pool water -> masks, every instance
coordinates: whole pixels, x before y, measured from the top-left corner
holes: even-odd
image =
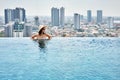
[[[61,38],[57,37],[50,40],[48,40],[34,41],[29,38],[0,38],[0,80],[120,80],[120,38],[77,38],[79,37],[73,38]]]

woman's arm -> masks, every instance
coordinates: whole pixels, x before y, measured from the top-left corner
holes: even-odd
[[[51,37],[50,35],[45,33],[45,34],[48,38],[50,41]]]
[[[31,37],[33,39],[35,39],[37,36],[37,34],[36,34]]]

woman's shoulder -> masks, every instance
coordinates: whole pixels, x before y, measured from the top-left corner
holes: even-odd
[[[49,34],[45,33],[46,36],[52,36]]]
[[[40,35],[38,34],[34,34],[34,36],[38,37]]]
[[[33,39],[36,39],[38,36],[38,34],[34,34],[30,37]]]

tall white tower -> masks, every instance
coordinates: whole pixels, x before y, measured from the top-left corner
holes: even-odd
[[[103,15],[102,10],[97,10],[97,24],[101,24],[102,22]]]
[[[108,17],[107,24],[109,29],[113,28],[114,26],[114,18],[112,17]]]
[[[14,24],[15,23],[11,22],[7,24],[6,23],[5,30],[5,37],[13,37],[13,28]]]
[[[23,37],[30,37],[32,34],[32,25],[28,23],[27,22],[24,26],[23,35]]]
[[[64,27],[65,17],[65,9],[66,8],[62,7],[60,9],[60,26],[63,27]]]
[[[51,10],[51,20],[52,26],[59,26],[59,9],[53,7]]]
[[[91,10],[88,10],[87,13],[87,21],[89,24],[92,20],[92,14]]]
[[[76,29],[80,29],[80,14],[76,13],[74,15],[74,28]]]

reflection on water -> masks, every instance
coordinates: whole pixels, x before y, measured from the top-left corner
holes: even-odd
[[[39,47],[42,49],[46,48],[46,40],[38,40]]]
[[[47,59],[46,60],[47,52],[47,44],[48,40],[47,40],[41,39],[43,40],[38,40],[34,41],[37,42],[39,50],[40,50],[39,55],[39,60],[43,60],[46,61]]]
[[[47,46],[47,41],[45,40],[38,40],[38,45],[41,53],[46,53],[47,48],[46,44]]]
[[[45,49],[46,47],[47,41],[49,40],[42,39],[40,40],[33,40],[38,43],[38,47],[41,49]]]

